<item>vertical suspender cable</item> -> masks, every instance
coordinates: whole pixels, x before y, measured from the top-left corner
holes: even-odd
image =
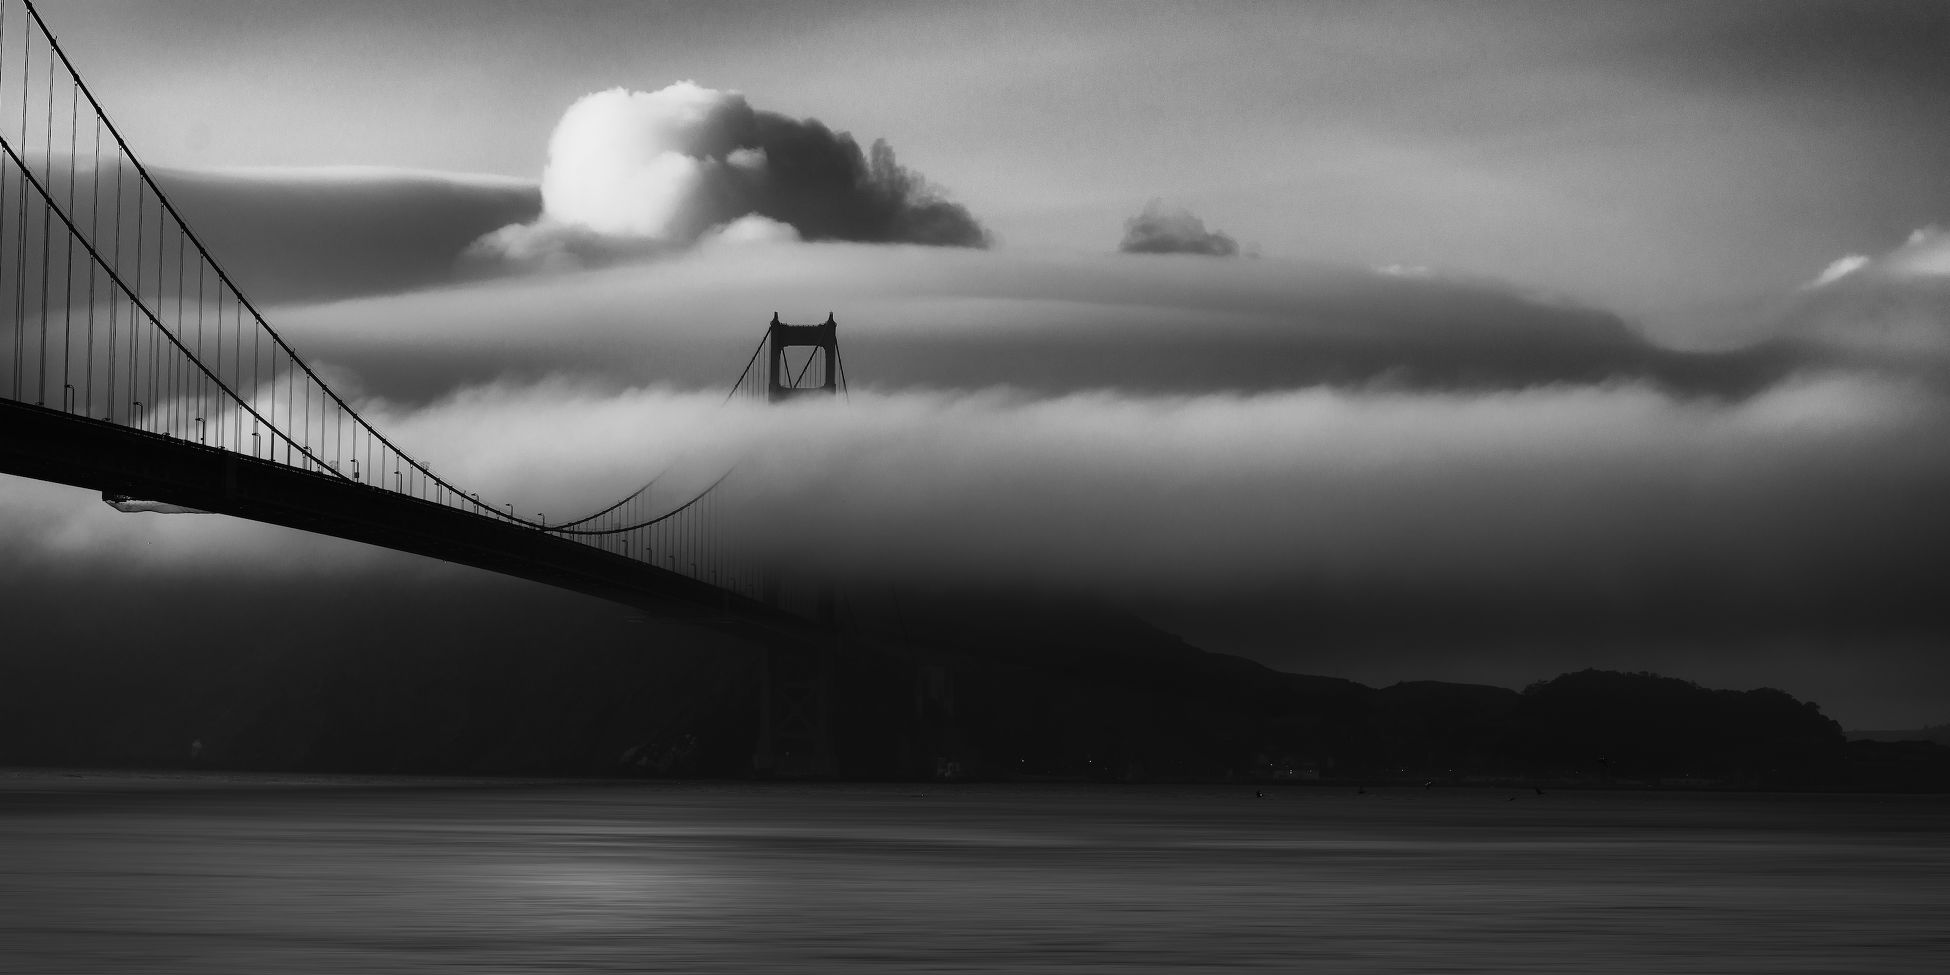
[[[143,261],[145,245],[145,209],[143,201],[144,187],[138,182],[136,202],[137,218],[135,250],[135,272],[133,276],[136,283],[134,301],[139,302],[143,280]],[[139,328],[133,308],[130,336],[131,348],[130,377],[132,409],[138,395],[146,395],[141,385],[140,350],[140,338],[147,330]],[[152,391],[148,391],[146,403],[148,411],[153,411],[156,406]],[[136,418],[143,428],[147,428],[146,415]],[[153,355],[149,362],[153,370]]]
[[[72,292],[73,274],[74,237],[71,233],[67,238],[64,265],[64,294],[63,298],[64,314],[64,344],[62,360],[63,400],[63,410],[71,410],[66,393],[72,381],[70,373],[71,367],[72,324],[73,298]],[[74,165],[76,147],[76,111],[78,107],[78,93],[71,93],[70,154],[68,158],[68,196],[67,213],[73,214],[76,176]],[[52,132],[50,132],[50,149],[52,141]],[[49,86],[52,94],[52,79]]]
[[[36,382],[37,405],[45,405],[45,389],[47,377],[48,302],[51,281],[50,264],[51,259],[52,207],[51,199],[43,199],[43,236],[41,242],[40,336]],[[46,105],[46,126],[49,137],[47,147],[44,151],[44,168],[51,171],[53,92],[53,58],[49,57],[49,78]]]
[[[178,437],[186,437],[188,426],[186,412],[189,406],[184,400],[189,396],[186,353],[182,356],[172,356],[171,389],[172,428]],[[176,284],[176,320],[174,333],[179,341],[185,336],[185,320],[184,299],[186,290],[186,250],[180,236],[176,239],[176,259],[178,273]],[[159,248],[162,239],[159,226]]]
[[[114,416],[116,403],[115,374],[115,356],[117,341],[118,312],[122,301],[116,296],[109,306],[110,318],[110,352],[109,373],[107,385],[109,398],[108,412],[110,419]],[[120,264],[122,218],[122,169],[118,155],[116,160],[114,221],[115,225],[113,260],[119,270]],[[98,123],[97,134],[99,142],[100,127]]]
[[[95,280],[96,266],[92,260],[88,266],[88,331],[85,361],[87,368],[84,398],[88,405],[83,411],[84,415],[90,414],[93,404],[92,398],[94,366],[94,333],[96,294]],[[99,238],[100,195],[99,148],[100,127],[98,119],[94,128],[91,176],[90,221],[91,238]]]
[[[198,315],[196,326],[195,350],[191,357],[198,362],[206,360],[203,349],[204,333],[204,271],[203,262],[198,260],[198,296],[195,304]],[[203,419],[209,416],[210,411],[205,401],[205,383],[203,377],[199,374],[189,378],[194,379],[196,404],[194,412],[198,419]]]
[[[28,182],[23,171],[19,176],[19,201],[16,214],[18,237],[15,297],[13,383],[13,394],[15,398],[25,401],[24,381],[26,306],[25,302],[28,240],[27,233],[27,196]],[[31,33],[23,28],[21,119],[22,152],[27,152],[26,133],[26,107],[28,62],[31,58]]]

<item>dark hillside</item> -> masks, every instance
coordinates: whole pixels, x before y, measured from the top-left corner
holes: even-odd
[[[827,662],[827,734],[838,775],[863,778],[1041,778],[1401,783],[1518,781],[1625,786],[1940,789],[1950,785],[1950,750],[1930,743],[1849,743],[1816,706],[1775,690],[1720,691],[1657,675],[1582,671],[1523,690],[1423,681],[1376,689],[1338,679],[1282,673],[1241,658],[1202,651],[1124,614],[1042,600],[907,600],[896,614],[863,615]],[[268,643],[167,636],[140,654],[85,642],[16,644],[0,654],[0,764],[182,766],[295,771],[750,776],[758,747],[761,657],[754,648],[690,628],[657,624],[578,627],[489,606],[450,606],[379,640],[355,619]],[[463,611],[495,620],[505,638],[487,646],[457,643],[436,622]]]

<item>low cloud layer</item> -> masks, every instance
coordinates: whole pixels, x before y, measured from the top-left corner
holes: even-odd
[[[1744,396],[1799,365],[1771,346],[1709,355],[1661,348],[1609,313],[1493,284],[1275,261],[1214,262],[1187,256],[1048,255],[959,249],[821,244],[735,244],[719,241],[656,261],[555,276],[516,276],[468,287],[286,310],[277,319],[307,349],[358,374],[372,391],[421,402],[456,386],[507,377],[587,376],[626,386],[655,380],[709,388],[729,383],[776,310],[789,322],[838,315],[843,356],[852,382],[874,387],[976,390],[1001,386],[1049,395],[1100,388],[1150,394],[1280,390],[1319,384],[1441,390],[1498,390],[1552,384],[1645,381],[1693,393]]]
[[[1861,374],[1794,379],[1741,401],[1686,399],[1640,384],[1542,388],[1493,394],[1314,389],[1250,395],[856,393],[849,399],[773,408],[724,406],[719,394],[558,381],[466,387],[421,408],[368,401],[365,410],[404,445],[471,489],[556,520],[596,508],[660,470],[673,501],[736,464],[725,495],[748,544],[849,575],[857,585],[1026,586],[1174,611],[1187,619],[1250,619],[1305,606],[1306,625],[1284,620],[1289,647],[1379,654],[1477,646],[1498,636],[1572,648],[1600,636],[1656,643],[1813,635],[1871,645],[1945,631],[1950,544],[1950,454],[1939,443],[1950,405],[1935,389]],[[452,570],[406,567],[397,556],[221,518],[116,513],[87,494],[43,488],[6,494],[1,520],[12,573],[166,571],[174,576],[341,577],[410,571],[438,581]],[[1538,668],[1580,665],[1572,649],[1529,657]]]
[[[1856,376],[1797,380],[1741,402],[1682,400],[1644,386],[1540,389],[1487,396],[1309,390],[1253,395],[1168,396],[872,393],[791,407],[725,406],[720,395],[651,387],[616,391],[570,382],[469,387],[421,408],[367,402],[365,411],[404,446],[481,495],[564,518],[602,505],[659,470],[674,501],[736,465],[731,487],[752,541],[765,540],[785,556],[834,560],[850,574],[1216,598],[1256,590],[1470,594],[1550,613],[1753,612],[1821,615],[1839,607],[1901,607],[1933,619],[1945,604],[1919,598],[1943,589],[1950,517],[1935,500],[1950,488],[1950,453],[1936,444],[1950,404],[1931,390]],[[96,501],[81,519],[14,510],[5,520],[11,551],[128,560],[120,525],[228,552],[226,520],[116,514]],[[247,556],[304,572],[271,547]]]
[[[798,119],[753,108],[741,94],[680,82],[654,92],[613,89],[584,96],[567,109],[553,135],[541,184],[542,212],[536,220],[502,229],[482,238],[472,253],[477,262],[555,265],[592,262],[606,253],[628,255],[691,242],[735,222],[747,221],[738,235],[779,239],[789,234],[803,239],[982,247],[989,234],[966,209],[949,201],[919,174],[902,166],[883,139],[864,151],[848,133],[833,131],[817,119]],[[753,219],[765,221],[771,229],[759,230]]]
[[[1126,220],[1124,236],[1119,245],[1119,252],[1146,254],[1194,254],[1222,257],[1236,256],[1240,249],[1238,243],[1229,235],[1216,229],[1208,231],[1203,220],[1184,208],[1167,208],[1158,200],[1151,200],[1139,214]]]

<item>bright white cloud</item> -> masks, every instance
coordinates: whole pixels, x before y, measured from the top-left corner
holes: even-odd
[[[755,214],[749,214],[716,228],[705,236],[704,241],[708,243],[736,244],[767,244],[794,243],[800,240],[798,232],[788,224]]]
[[[1867,266],[1871,259],[1865,255],[1848,255],[1836,260],[1829,265],[1812,281],[1805,287],[1820,287],[1834,282]]]
[[[688,225],[698,218],[693,201],[706,189],[737,145],[738,131],[750,126],[751,109],[740,94],[707,89],[686,80],[655,92],[630,91],[619,88],[584,96],[568,108],[552,135],[541,185],[545,217],[608,235],[673,240],[688,240],[705,228]]]

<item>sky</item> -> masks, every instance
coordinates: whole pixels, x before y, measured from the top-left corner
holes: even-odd
[[[1950,75],[1940,56],[1944,14],[1939,4],[1674,3],[1250,4],[976,4],[527,4],[69,3],[49,9],[95,88],[153,164],[197,167],[370,165],[536,177],[557,119],[576,97],[618,85],[652,91],[678,79],[744,92],[753,104],[887,141],[1013,245],[1094,248],[1153,196],[1184,206],[1269,255],[1449,269],[1547,287],[1679,330],[1704,309],[1724,310],[1795,285],[1839,255],[1888,249],[1950,205],[1942,173],[1950,142],[1938,112]]]
[[[952,585],[1034,584],[1133,607],[1203,647],[1374,683],[1430,678],[1518,685],[1587,666],[1656,670],[1724,687],[1782,686],[1857,728],[1950,721],[1949,600],[1950,252],[1949,8],[1933,3],[982,4],[286,3],[61,1],[43,14],[132,145],[273,322],[417,455],[532,508],[596,506],[660,466],[733,455],[763,457],[775,525],[811,503],[832,514],[794,537],[808,550],[842,551],[847,572]],[[241,585],[316,613],[333,590],[393,577],[437,593],[510,591],[467,570],[211,516],[119,515],[83,492],[0,480],[0,576],[59,595],[73,579]],[[846,403],[756,414],[715,405],[774,310],[793,322],[838,316],[853,394]],[[35,624],[58,639],[63,610]]]

